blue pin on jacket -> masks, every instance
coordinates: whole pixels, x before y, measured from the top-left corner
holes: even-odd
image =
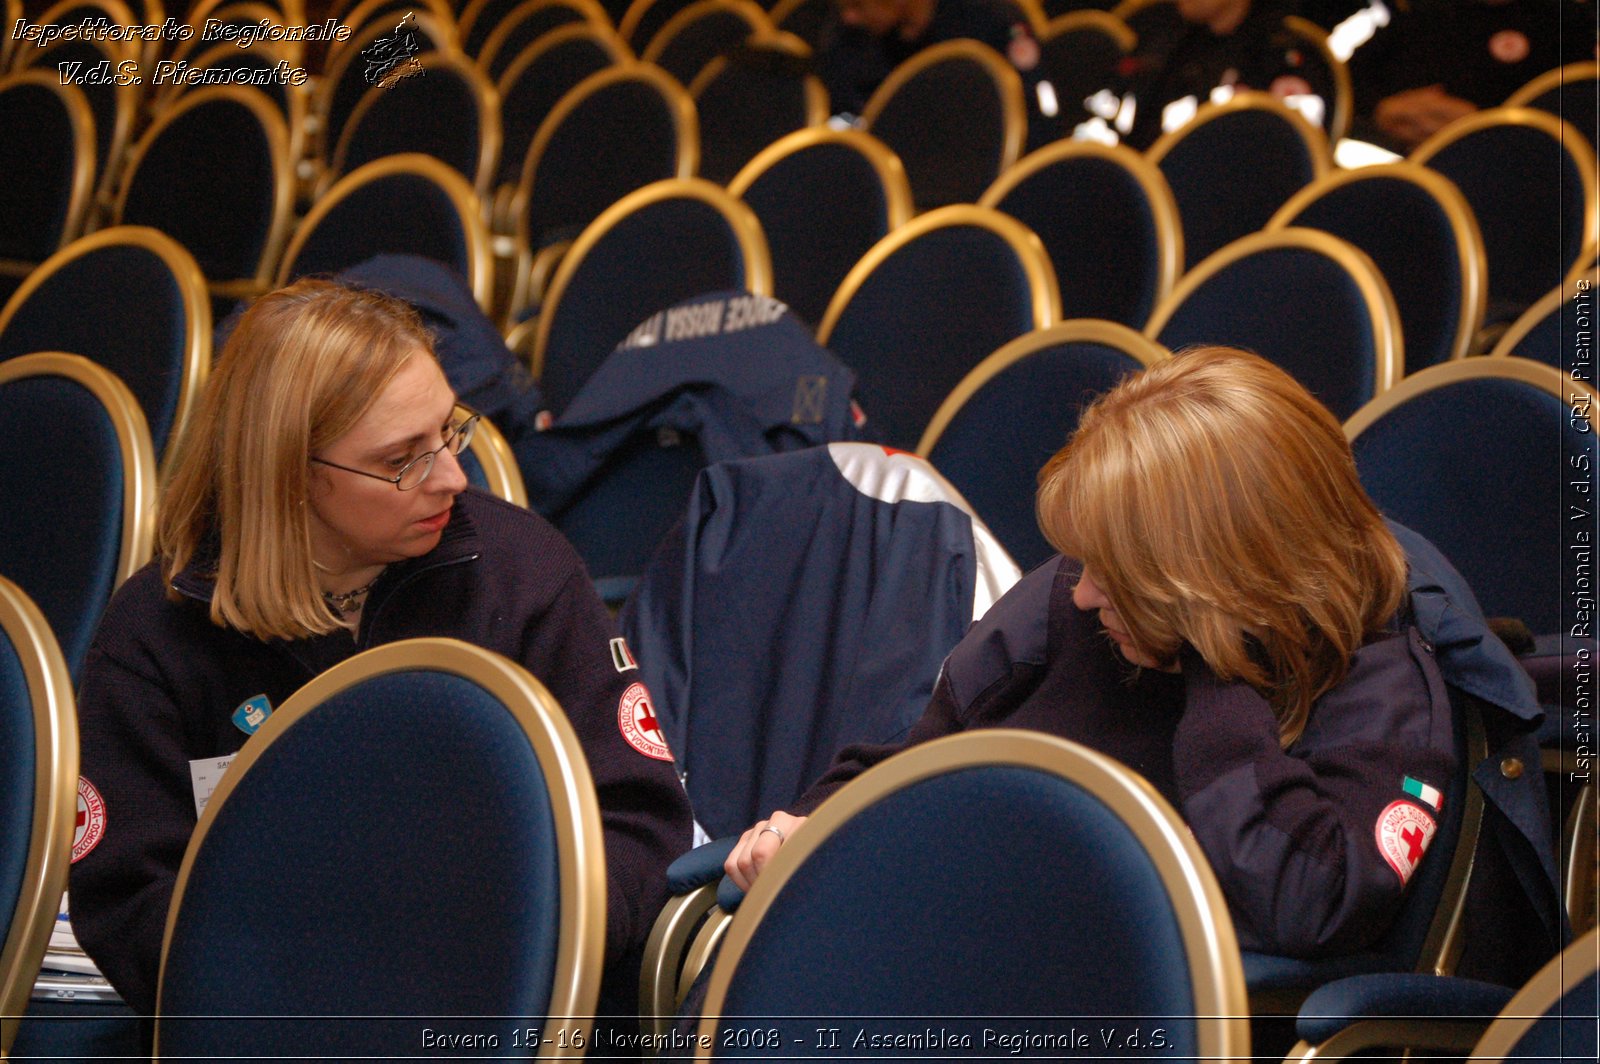
[[[271,714],[273,710],[268,697],[263,693],[252,697],[238,706],[232,715],[232,722],[247,735],[254,735]]]

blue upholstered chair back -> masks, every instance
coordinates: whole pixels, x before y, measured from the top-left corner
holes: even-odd
[[[508,682],[544,690],[515,664],[468,645],[440,639],[393,643],[346,661],[285,702],[241,754],[210,801],[187,851],[169,915],[158,1003],[157,1051],[162,1055],[404,1056],[416,1051],[427,1028],[497,1034],[501,1051],[511,1051],[514,1029],[543,1026],[551,1010],[576,1017],[592,1012],[605,882],[596,799],[574,735],[553,700],[506,688]],[[565,935],[586,941],[588,970],[573,989],[574,944]]]
[[[100,85],[78,85],[93,116],[95,151],[95,187],[97,191],[109,191],[109,186],[122,176],[109,165],[113,161],[121,162],[139,105],[140,91],[138,86]],[[32,55],[29,66],[60,70],[65,64],[80,63],[80,69],[92,69],[99,63],[108,59],[117,60],[116,47],[113,43],[88,40],[62,40]]]
[[[773,267],[775,294],[814,328],[822,321],[832,297],[852,268],[880,240],[912,216],[911,194],[903,166],[888,148],[870,135],[852,130],[809,129],[790,134],[761,152],[729,183],[729,190],[755,210],[768,241]]]
[[[577,240],[553,279],[540,322],[533,365],[547,406],[559,414],[598,366],[638,324],[657,311],[695,295],[727,289],[745,289],[758,294],[771,294],[771,269],[765,242],[753,212],[716,186],[697,179],[663,181],[639,190],[606,210]]]
[[[1472,1051],[1471,1059],[1490,1061],[1534,1060],[1547,1061],[1593,1061],[1600,1049],[1597,1039],[1597,961],[1600,957],[1600,931],[1590,930],[1548,963],[1507,1004]]]
[[[28,460],[0,463],[0,557],[0,570],[22,588],[48,619],[73,676],[77,676],[101,614],[118,582],[149,555],[148,528],[128,529],[130,509],[137,523],[148,523],[148,494],[153,491],[154,463],[147,430],[128,389],[113,380],[104,387],[118,389],[117,410],[110,409],[104,391],[87,383],[89,377],[108,378],[106,372],[86,363],[80,378],[59,373],[60,361],[85,362],[70,355],[32,355],[0,363],[0,429],[10,439],[28,441]],[[131,538],[142,539],[142,548],[130,550]]]
[[[665,24],[647,45],[640,40],[641,58],[656,64],[687,86],[709,62],[736,49],[757,31],[771,32],[771,23],[760,6],[717,0],[700,7],[698,3],[686,7]]]
[[[1174,200],[1159,171],[1130,149],[1068,142],[1054,145],[1020,161],[986,192],[980,202],[1019,219],[1039,236],[1051,258],[1061,292],[1063,319],[1098,318],[1140,329],[1175,282],[1183,256],[1183,237]]]
[[[1588,592],[1573,551],[1564,549],[1571,520],[1570,501],[1591,494],[1599,452],[1589,412],[1575,413],[1559,374],[1549,367],[1516,359],[1472,359],[1434,368],[1411,378],[1346,425],[1364,487],[1385,514],[1429,538],[1467,579],[1487,615],[1519,617],[1536,633],[1553,633],[1568,627]],[[1590,485],[1583,496],[1571,494],[1574,480]]]
[[[609,32],[615,33],[609,18],[598,21],[585,15],[585,6],[599,7],[565,0],[541,0],[537,2],[516,0],[514,8],[500,15],[498,23],[490,26],[480,39],[480,25],[475,22],[464,45],[466,53],[477,58],[487,74],[497,81],[505,75],[520,54],[542,38],[556,30],[577,24],[602,25]],[[476,39],[482,43],[472,43]]]
[[[1287,371],[1343,420],[1399,378],[1398,321],[1393,301],[1370,259],[1330,234],[1294,228],[1242,238],[1186,274],[1167,301],[1159,307],[1145,331],[1174,352],[1195,344],[1227,344],[1252,350]]]
[[[74,796],[78,771],[78,741],[71,686],[59,648],[43,615],[17,585],[0,575],[0,1058],[9,1053],[52,929],[65,885],[73,836]]]
[[[973,40],[943,41],[907,59],[870,97],[862,115],[863,127],[890,147],[905,163],[917,209],[924,211],[952,204],[976,202],[982,193],[1021,153],[1026,137],[1026,105],[1020,78],[1009,62],[987,46]]]
[[[64,351],[79,354],[115,373],[132,390],[146,418],[157,455],[163,453],[170,435],[197,399],[210,365],[211,315],[200,270],[191,255],[170,238],[150,228],[120,227],[102,230],[73,244],[40,268],[0,314],[0,361],[38,351]]]
[[[347,122],[332,158],[333,173],[343,174],[382,157],[416,151],[441,160],[483,192],[498,164],[500,116],[492,86],[466,58],[453,53],[434,53],[420,57],[418,74],[371,86]]]
[[[1545,363],[1563,372],[1591,376],[1593,358],[1592,329],[1600,280],[1600,269],[1591,269],[1587,274],[1566,283],[1548,293],[1516,320],[1497,343],[1493,353],[1529,359]]]
[[[185,95],[136,147],[115,214],[120,223],[151,226],[175,238],[194,256],[207,280],[215,282],[257,278],[268,255],[275,256],[292,206],[292,164],[288,157],[288,136],[282,116],[260,92],[245,86],[216,86]]]
[[[319,110],[323,116],[324,127],[321,134],[325,148],[336,144],[346,123],[371,85],[368,75],[368,65],[361,55],[362,51],[379,36],[389,36],[399,20],[398,16],[393,22],[368,23],[362,27],[349,27],[355,31],[351,38],[337,46],[337,51],[330,53],[324,77],[329,79],[317,90],[321,99]],[[431,32],[419,32],[414,35],[419,57],[439,48],[439,43]]]
[[[630,3],[623,0],[625,6],[623,14],[615,19],[618,30],[636,52],[642,53],[656,35],[675,15],[689,6],[695,0],[634,0]]]
[[[556,240],[569,240],[627,194],[654,181],[694,174],[698,159],[698,131],[692,103],[676,81],[650,63],[603,70],[574,86],[540,125],[524,161],[519,190],[523,215],[518,224],[532,251]]]
[[[1547,112],[1518,108],[1500,108],[1475,114],[1440,131],[1414,151],[1411,157],[1453,181],[1472,208],[1482,234],[1488,262],[1489,317],[1491,321],[1513,316],[1559,284],[1571,269],[1588,265],[1596,246],[1596,174],[1593,149],[1581,133]]]
[[[485,301],[489,251],[476,197],[460,175],[431,157],[413,153],[379,159],[345,176],[327,192],[297,230],[278,273],[280,284],[309,274],[335,274],[382,253],[413,254],[440,261],[468,280],[481,305]]]
[[[1204,106],[1190,123],[1160,138],[1147,153],[1163,172],[1176,199],[1184,233],[1185,268],[1191,267],[1233,241],[1262,229],[1276,212],[1294,193],[1323,175],[1329,168],[1327,144],[1322,134],[1272,96],[1252,92],[1239,94],[1225,104]]]
[[[541,122],[567,92],[590,76],[624,60],[626,48],[609,30],[582,21],[574,25],[559,27],[543,39],[535,40],[511,59],[497,86],[501,101],[502,144],[497,180],[501,185],[517,184],[529,149]],[[573,12],[572,8],[556,5],[545,10]]]
[[[1166,356],[1159,346],[1136,333],[1106,323],[1076,321],[1021,337],[982,363],[955,389],[930,426],[917,450],[956,486],[1025,572],[1056,553],[1039,531],[1034,508],[1038,470],[1062,447],[1076,429],[1082,407],[1125,377]]]
[[[89,204],[95,170],[93,118],[84,95],[73,86],[58,84],[56,71],[29,71],[0,80],[0,142],[11,154],[0,190],[0,259],[34,263],[42,261],[75,235]]]
[[[955,206],[924,214],[883,239],[852,269],[833,299],[818,331],[818,340],[858,373],[857,394],[870,420],[868,430],[884,443],[905,449],[913,448],[940,404],[961,379],[984,358],[1019,335],[1054,324],[1060,313],[1054,272],[1038,238],[1013,219],[981,207]]]
[[[1291,200],[1270,224],[1272,228],[1292,225],[1327,231],[1365,252],[1380,271],[1395,300],[1403,338],[1406,374],[1465,355],[1483,318],[1486,297],[1484,251],[1472,211],[1458,191],[1432,171],[1412,165],[1400,164],[1343,173],[1312,185]]]
[[[1144,781],[1119,764],[1071,743],[1031,732],[969,732],[912,749],[858,779],[823,806],[768,866],[733,920],[711,980],[701,1034],[713,1033],[721,1016],[734,1017],[727,1030],[776,1031],[780,1037],[747,1049],[714,1042],[717,1057],[782,1056],[817,1043],[819,1026],[880,1036],[966,1038],[979,1047],[985,1033],[1069,1038],[1073,1027],[1089,1036],[1097,1054],[1150,1053],[1147,1040],[1160,1028],[1162,1057],[1189,1059],[1246,1054],[1245,1009],[1232,926],[1209,868],[1175,814]],[[1051,1055],[1070,1055],[1072,1042],[1057,1041]],[[1012,1051],[991,1039],[990,1053]],[[1144,1041],[1129,1043],[1135,1025]]]
[[[828,97],[822,83],[812,72],[802,44],[792,38],[770,36],[746,41],[743,47],[707,62],[688,84],[699,115],[701,149],[699,176],[726,185],[763,150],[798,129],[820,127],[828,115]],[[836,189],[836,196],[842,201],[846,194]]]

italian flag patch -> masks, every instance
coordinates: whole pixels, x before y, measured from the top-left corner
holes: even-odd
[[[1443,794],[1437,789],[1412,777],[1406,776],[1403,780],[1402,788],[1405,793],[1428,805],[1437,813],[1442,809]]]

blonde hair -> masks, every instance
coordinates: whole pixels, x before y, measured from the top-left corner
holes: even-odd
[[[261,297],[244,314],[229,337],[200,404],[182,437],[174,470],[160,502],[157,546],[170,596],[175,576],[197,559],[209,565],[215,552],[211,621],[260,638],[294,639],[337,630],[340,621],[321,598],[311,551],[308,513],[309,457],[351,429],[408,359],[418,354],[433,358],[432,339],[413,308],[384,294],[324,280],[307,279]]]
[[[1125,380],[1085,410],[1072,440],[1041,471],[1037,502],[1039,526],[1055,548],[1082,561],[1113,604],[1138,648],[1156,660],[1169,660],[1187,641],[1221,679],[1245,681],[1270,699],[1285,747],[1300,737],[1313,702],[1344,679],[1353,652],[1381,631],[1400,605],[1405,588],[1405,555],[1359,482],[1351,452],[1337,420],[1287,373],[1258,356],[1230,348],[1196,348]]]

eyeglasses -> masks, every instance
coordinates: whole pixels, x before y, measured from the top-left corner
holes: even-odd
[[[417,488],[425,481],[431,472],[438,454],[447,448],[453,456],[461,454],[469,444],[482,415],[473,414],[447,432],[440,446],[417,456],[410,461],[393,476],[386,476],[332,462],[313,456],[309,461],[393,484],[399,491],[409,491]]]

